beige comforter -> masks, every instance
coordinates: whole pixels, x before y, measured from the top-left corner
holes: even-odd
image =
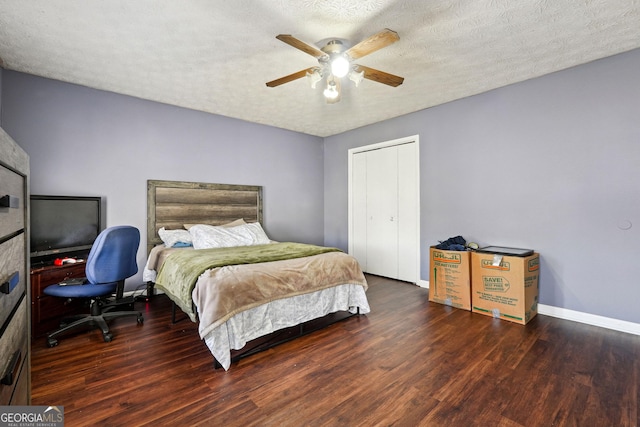
[[[317,255],[274,262],[230,266],[208,270],[201,276],[193,291],[193,300],[197,308],[200,321],[199,328],[200,337],[204,338],[210,331],[238,313],[278,299],[282,299],[313,292],[344,284],[357,284],[367,288],[367,282],[355,258],[341,252],[330,252]]]

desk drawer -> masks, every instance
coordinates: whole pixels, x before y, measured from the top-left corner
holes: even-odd
[[[38,299],[31,302],[36,304],[38,316],[32,320],[36,323],[34,324],[39,324],[51,319],[55,319],[59,320],[64,317],[85,312],[88,313],[89,309],[88,300],[78,298],[68,299],[45,295],[41,295]]]
[[[28,343],[26,331],[27,329],[27,300],[25,296],[20,304],[12,320],[0,338],[0,377],[2,377],[0,384],[0,405],[7,405],[11,403],[18,404],[25,399],[20,394],[20,390],[24,387],[26,379],[22,377],[27,375],[27,369],[24,369],[25,363],[28,359]],[[4,383],[9,381],[9,385]]]
[[[2,328],[21,297],[24,293],[26,288],[26,278],[24,260],[24,232],[17,236],[1,244],[0,245],[0,284],[6,283],[17,273],[18,284],[7,294],[0,292],[0,328]]]

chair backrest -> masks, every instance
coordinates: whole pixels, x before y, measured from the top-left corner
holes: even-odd
[[[140,233],[137,228],[130,226],[114,226],[106,229],[99,234],[94,243],[88,256],[85,271],[88,281],[93,284],[103,284],[117,282],[121,281],[136,274],[138,270],[136,258],[140,240]]]

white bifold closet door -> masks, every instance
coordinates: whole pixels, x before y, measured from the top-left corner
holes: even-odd
[[[373,274],[416,283],[417,279],[418,216],[417,211],[417,152],[415,142],[397,145],[356,153],[352,157],[352,222],[353,254],[360,263],[364,271]]]

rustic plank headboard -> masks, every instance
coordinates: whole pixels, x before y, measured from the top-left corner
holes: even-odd
[[[156,245],[162,243],[157,232],[160,228],[173,229],[184,228],[183,224],[200,224],[221,225],[243,217],[246,222],[262,222],[262,186],[256,186],[189,182],[177,181],[147,180],[147,254]]]

